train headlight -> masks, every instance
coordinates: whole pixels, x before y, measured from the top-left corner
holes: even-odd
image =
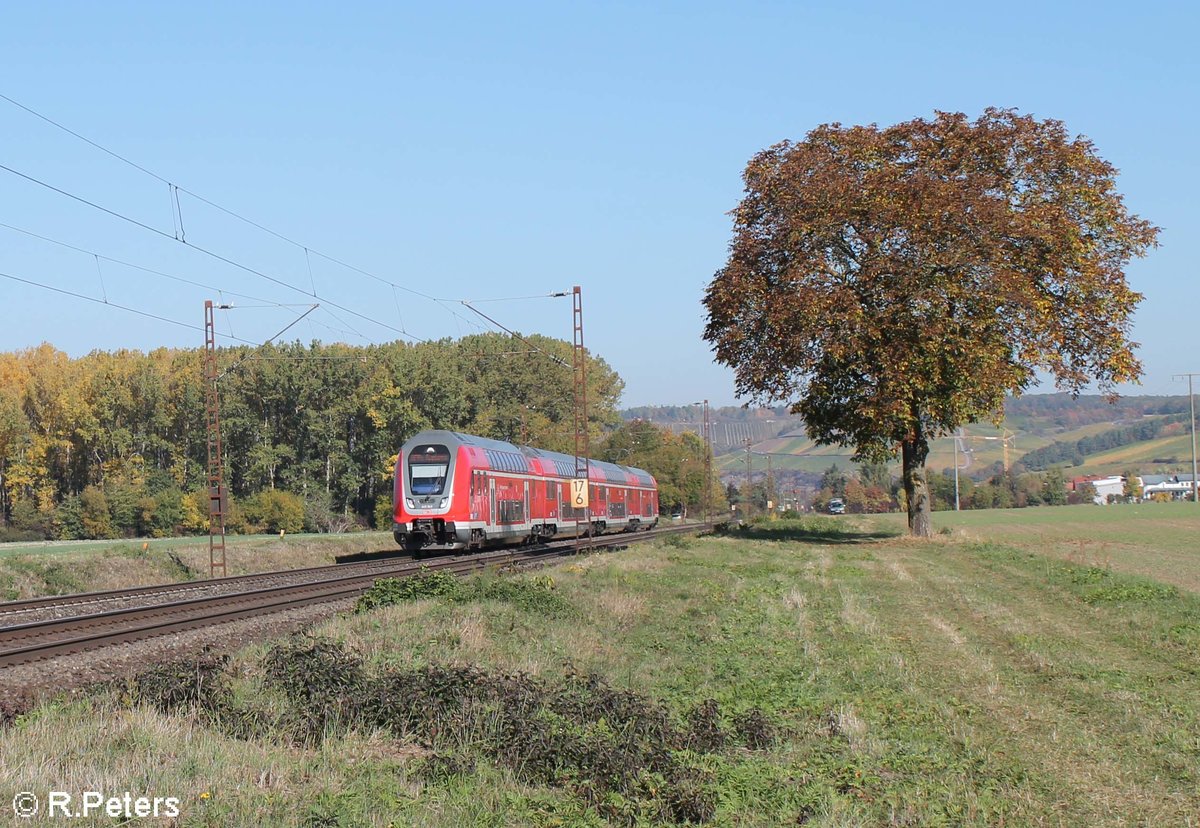
[[[439,502],[439,504],[438,508],[443,508],[446,506],[448,498],[441,498]]]
[[[406,504],[409,509],[415,509],[416,507],[415,501],[411,498],[406,498]]]

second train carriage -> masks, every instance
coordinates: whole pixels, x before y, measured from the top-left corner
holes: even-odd
[[[404,444],[396,461],[393,534],[398,544],[415,553],[429,546],[452,548],[480,548],[486,545],[532,541],[589,530],[583,509],[571,508],[571,484],[576,472],[574,456],[446,430],[431,430],[416,434]],[[655,477],[640,469],[592,460],[589,465],[590,530],[598,533],[652,528],[658,521],[658,495]]]

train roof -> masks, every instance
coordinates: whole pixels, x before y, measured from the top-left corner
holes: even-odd
[[[402,450],[413,444],[440,443],[449,446],[463,445],[482,449],[489,454],[489,460],[494,456],[493,467],[513,471],[526,471],[511,467],[516,455],[538,459],[553,466],[560,476],[572,479],[575,475],[575,456],[527,446],[520,446],[510,442],[447,430],[429,430],[415,434],[406,441]],[[644,470],[634,467],[590,459],[589,468],[597,471],[609,483],[626,484],[630,475],[642,485],[651,486],[656,485],[654,477]]]

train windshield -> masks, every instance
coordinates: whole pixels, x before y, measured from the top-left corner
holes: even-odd
[[[450,458],[448,448],[440,445],[417,446],[409,455],[408,460],[410,492],[414,495],[441,495],[445,490]]]

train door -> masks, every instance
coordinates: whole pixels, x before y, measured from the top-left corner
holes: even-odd
[[[543,520],[547,510],[546,503],[546,490],[544,486],[540,486],[534,483],[527,482],[526,485],[529,492],[529,509],[527,509],[527,519],[533,523]]]
[[[532,513],[530,509],[530,485],[528,480],[525,480],[523,484],[524,493],[523,494],[524,503],[523,522],[529,525],[532,525]]]
[[[496,525],[497,521],[497,513],[496,482],[494,478],[489,476],[488,481],[488,500],[489,504],[488,513],[489,517],[488,521],[490,525]]]
[[[469,494],[470,512],[470,520],[475,521],[482,519],[486,509],[486,501],[484,475],[482,471],[474,470],[471,474]]]

